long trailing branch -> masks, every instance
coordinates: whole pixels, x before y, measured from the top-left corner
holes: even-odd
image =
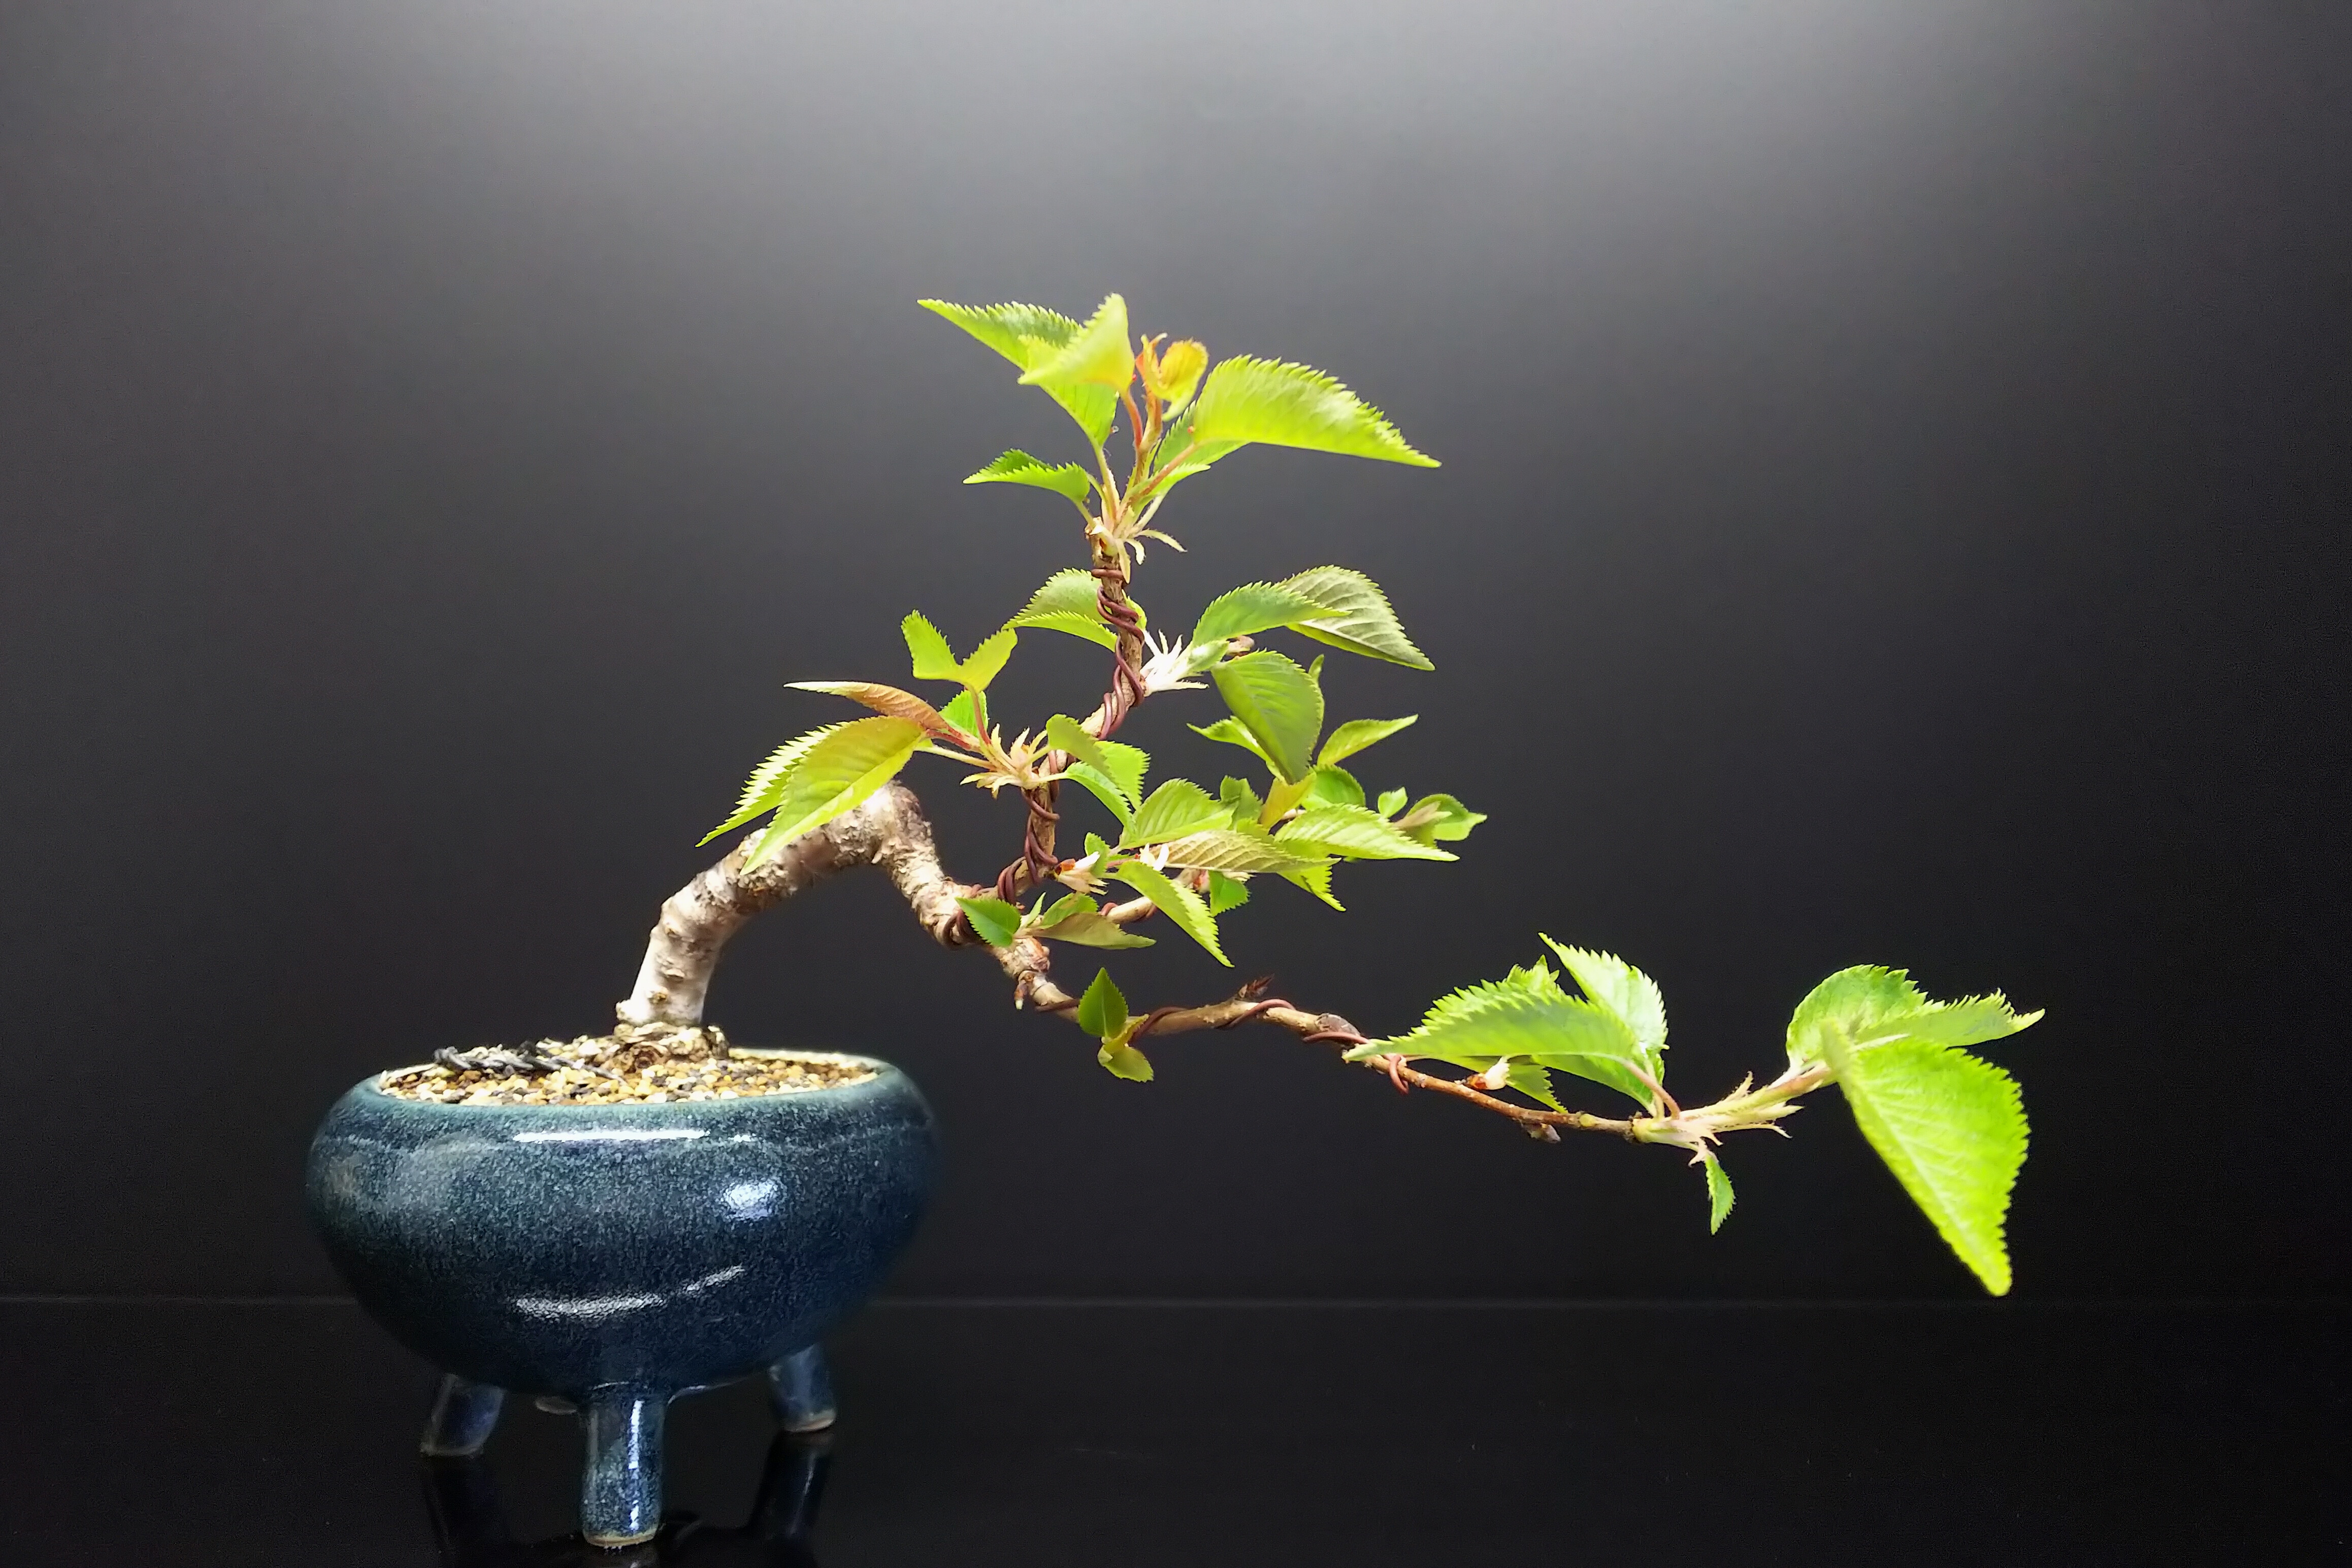
[[[912,790],[895,781],[856,809],[789,843],[780,853],[746,870],[745,858],[756,831],[667,900],[652,931],[635,988],[615,1010],[624,1024],[699,1024],[712,976],[727,941],[753,916],[844,870],[872,865],[883,869],[929,935],[944,948],[979,944],[956,900],[988,889],[953,880],[941,867],[929,821]],[[1526,1107],[1497,1098],[1478,1082],[1421,1072],[1393,1055],[1358,1063],[1389,1077],[1401,1092],[1422,1089],[1510,1119],[1531,1137],[1556,1142],[1559,1129],[1614,1133],[1633,1142],[1669,1143],[1695,1150],[1725,1131],[1769,1126],[1826,1077],[1820,1068],[1689,1111],[1622,1119]],[[1340,1014],[1309,1011],[1265,994],[1271,980],[1259,978],[1218,1003],[1157,1008],[1140,1019],[1129,1039],[1231,1028],[1255,1019],[1343,1051],[1370,1040]],[[1013,985],[1014,1004],[1074,1018],[1079,1003],[1054,982],[1046,944],[1024,932],[991,952]],[[1126,924],[1153,912],[1148,899],[1107,907],[1104,917]]]

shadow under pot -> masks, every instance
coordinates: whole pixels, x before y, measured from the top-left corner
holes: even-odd
[[[447,1456],[479,1450],[509,1392],[566,1402],[580,1412],[588,1442],[580,1508],[583,1534],[605,1546],[648,1540],[661,1526],[662,1419],[671,1397],[759,1373],[768,1375],[780,1420],[791,1430],[814,1430],[833,1418],[819,1337],[871,1293],[916,1227],[938,1163],[931,1112],[907,1076],[879,1059],[801,1052],[773,1053],[862,1068],[873,1076],[838,1086],[723,1100],[584,1105],[447,1104],[394,1097],[368,1079],[336,1102],[312,1142],[308,1172],[309,1208],[331,1259],[363,1307],[398,1340],[448,1373],[425,1431],[425,1451]]]

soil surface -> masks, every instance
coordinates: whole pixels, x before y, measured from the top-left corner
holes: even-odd
[[[716,1026],[622,1025],[612,1035],[439,1053],[433,1064],[387,1072],[378,1081],[383,1091],[395,1097],[428,1102],[482,1105],[656,1103],[736,1099],[843,1087],[876,1077],[869,1068],[815,1057],[782,1056],[735,1049]]]

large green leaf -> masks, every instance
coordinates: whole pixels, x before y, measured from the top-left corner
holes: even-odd
[[[1036,934],[1049,939],[1104,949],[1139,948],[1153,945],[1153,939],[1139,935],[1102,916],[1094,899],[1074,893],[1041,913],[1033,927]]]
[[[1318,754],[1318,762],[1327,764],[1336,764],[1417,722],[1417,715],[1390,720],[1359,720],[1347,721],[1335,729],[1326,740]]]
[[[983,640],[960,666],[958,675],[964,684],[976,690],[983,690],[1002,670],[1013,651],[1017,641],[1017,630],[1007,626]]]
[[[1073,568],[1055,573],[1033,596],[1025,607],[1007,622],[1008,626],[1054,629],[1079,637],[1108,648],[1116,648],[1118,637],[1100,618],[1097,581],[1087,572]],[[1140,617],[1140,606],[1134,606]]]
[[[1318,763],[1310,773],[1307,791],[1300,804],[1309,807],[1325,805],[1363,806],[1366,795],[1360,782],[1346,769],[1331,763]]]
[[[2017,1083],[2007,1073],[1960,1050],[1919,1039],[1901,1039],[1862,1049],[1843,1026],[1832,1019],[1821,1026],[1824,1053],[1864,1135],[1955,1252],[1994,1296],[2007,1294],[2012,1279],[2003,1233],[2010,1196],[2026,1153],[2028,1130]]]
[[[1235,445],[1256,442],[1433,467],[1436,461],[1412,448],[1380,413],[1327,374],[1295,363],[1237,355],[1211,369],[1190,411],[1191,438],[1205,445]]]
[[[1086,469],[1076,463],[1047,464],[1023,450],[1010,449],[962,481],[966,484],[997,482],[1019,484],[1052,490],[1083,505],[1095,482]]]
[[[992,948],[1003,948],[1013,941],[1021,924],[1022,913],[1017,907],[1003,900],[992,897],[968,899],[959,897],[957,901],[975,931],[985,944]]]
[[[1354,653],[1425,670],[1434,667],[1404,633],[1384,593],[1368,576],[1349,569],[1326,565],[1302,572],[1276,585],[1333,608],[1329,615],[1291,623],[1292,628],[1310,637]]]
[[[1100,971],[1081,996],[1076,1013],[1076,1023],[1088,1034],[1099,1038],[1112,1038],[1124,1030],[1129,1016],[1125,997],[1105,969]]]
[[[2035,1023],[2042,1013],[2015,1014],[2000,994],[1948,1003],[1930,1002],[1902,971],[1877,966],[1855,966],[1831,975],[1808,994],[1793,1014],[1787,1036],[1790,1071],[1799,1073],[1826,1061],[1831,1036],[1840,1034],[1853,1050],[1866,1051],[1906,1039],[1943,1046],[1969,1046],[2012,1034]]]
[[[1030,366],[1020,379],[1022,384],[1055,387],[1095,384],[1115,391],[1126,387],[1135,375],[1135,347],[1129,336],[1127,309],[1122,295],[1108,294],[1094,314],[1053,354]]]
[[[1188,835],[1167,843],[1167,862],[1171,867],[1229,873],[1287,873],[1304,871],[1324,863],[1320,857],[1304,854],[1279,843],[1259,829],[1213,828]]]
[[[1316,805],[1303,810],[1275,831],[1276,842],[1300,854],[1338,857],[1341,858],[1453,860],[1458,857],[1414,839],[1370,809],[1358,805]]]
[[[1231,965],[1220,947],[1214,921],[1198,894],[1140,862],[1132,859],[1121,863],[1108,877],[1124,883],[1149,899],[1163,914],[1211,953],[1221,964]]]
[[[1412,1034],[1359,1047],[1348,1053],[1348,1060],[1361,1060],[1391,1053],[1441,1060],[1480,1071],[1505,1058],[1580,1076],[1618,1090],[1646,1107],[1653,1094],[1639,1074],[1646,1070],[1638,1044],[1622,1020],[1600,1005],[1565,995],[1546,965],[1514,971],[1504,981],[1482,983],[1441,997]]]
[[[1324,701],[1319,687],[1319,666],[1304,669],[1285,655],[1264,649],[1219,664],[1212,676],[1234,716],[1258,744],[1256,748],[1281,777],[1295,784],[1306,780],[1313,765],[1313,750],[1323,723]]]
[[[1662,993],[1654,981],[1633,966],[1614,955],[1564,945],[1547,936],[1542,937],[1591,1000],[1619,1016],[1626,1025],[1640,1047],[1646,1068],[1662,1081],[1664,1075],[1663,1052],[1666,1046],[1667,1024]]]
[[[1190,780],[1171,779],[1160,784],[1137,809],[1117,847],[1124,850],[1168,842],[1212,828],[1230,827],[1232,821],[1232,808]]]
[[[1051,310],[1017,302],[971,308],[927,299],[919,303],[966,331],[1020,368],[1025,379],[1030,371],[1058,359],[1081,331],[1078,322]],[[1118,395],[1112,388],[1087,382],[1055,383],[1044,387],[1086,432],[1090,445],[1099,447],[1111,427]]]
[[[1288,626],[1297,621],[1339,613],[1343,606],[1322,604],[1291,588],[1255,582],[1234,589],[1219,596],[1204,609],[1192,635],[1191,643],[1197,647]]]
[[[1075,759],[1100,769],[1105,760],[1098,741],[1086,731],[1077,721],[1061,714],[1056,714],[1048,719],[1045,737],[1051,746],[1067,753]]]
[[[736,812],[698,842],[703,846],[774,809],[781,800],[790,774],[809,750],[844,726],[835,724],[811,731],[778,747],[753,771],[741,792]]]
[[[1271,769],[1276,765],[1253,735],[1235,719],[1228,717],[1205,726],[1188,725],[1194,732],[1211,740],[1238,746],[1259,757]]]
[[[786,843],[856,807],[887,783],[904,765],[925,737],[923,727],[908,720],[877,716],[842,725],[810,747],[789,772],[771,821],[746,856],[746,865],[755,865],[773,855]]]

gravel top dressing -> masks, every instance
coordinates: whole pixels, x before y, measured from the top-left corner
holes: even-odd
[[[521,1047],[487,1047],[468,1051],[443,1050],[432,1064],[388,1072],[378,1080],[382,1091],[394,1097],[436,1103],[488,1105],[657,1103],[733,1099],[837,1088],[877,1077],[871,1068],[816,1056],[796,1057],[735,1049],[717,1026],[622,1026],[607,1036],[582,1037],[567,1043],[547,1040]]]

